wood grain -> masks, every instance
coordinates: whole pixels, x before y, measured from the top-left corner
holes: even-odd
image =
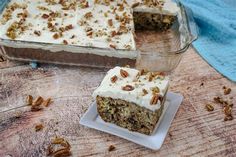
[[[160,156],[236,156],[236,120],[224,122],[223,120],[224,116],[220,105],[214,104],[215,110],[210,113],[205,110],[205,103],[212,103],[213,96],[223,95],[222,86],[224,85],[232,88],[232,93],[227,97],[234,97],[233,102],[236,105],[236,85],[228,80],[218,73],[212,68],[196,53],[194,49],[190,48],[184,57],[180,64],[171,77],[171,86],[170,90],[184,95],[184,100],[175,117],[168,134],[162,147],[159,151],[153,151],[118,137],[88,128],[79,125],[79,120],[91,103],[93,101],[91,95],[93,91],[99,84],[106,72],[105,70],[73,67],[44,65],[40,68],[36,70],[31,69],[28,65],[17,63],[11,65],[0,62],[0,111],[14,107],[24,105],[26,96],[30,94],[35,97],[40,95],[45,98],[52,97],[54,102],[49,107],[37,112],[32,112],[26,107],[0,115],[0,156],[46,156],[45,151],[52,138],[56,136],[64,137],[72,146],[72,150],[73,156]],[[44,127],[43,131],[35,132],[34,127],[37,123],[42,123]],[[110,153],[108,150],[109,145],[113,145],[117,148]],[[236,110],[234,105],[233,110],[233,116],[236,117]]]

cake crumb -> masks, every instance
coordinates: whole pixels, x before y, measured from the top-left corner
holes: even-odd
[[[113,151],[117,148],[113,145],[110,145],[108,149],[109,152]]]
[[[42,124],[37,124],[35,127],[35,131],[37,132],[42,130],[44,127]]]
[[[227,95],[231,93],[231,88],[228,88],[224,86],[225,87],[224,90],[224,95]]]

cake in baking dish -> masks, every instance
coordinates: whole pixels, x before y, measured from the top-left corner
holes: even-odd
[[[129,130],[149,135],[154,131],[156,125],[159,120],[162,113],[164,107],[165,97],[169,84],[169,79],[160,73],[148,72],[143,70],[139,71],[135,69],[120,67],[116,67],[108,71],[108,72],[98,88],[94,91],[93,96],[96,100],[97,104],[97,110],[101,118],[106,122],[112,123]]]
[[[115,49],[133,51],[137,50],[134,38],[135,29],[146,29],[165,30],[169,28],[176,19],[179,9],[176,3],[175,3],[170,0],[11,0],[0,16],[0,38],[22,41],[59,44],[80,46],[83,47],[90,47],[110,49]],[[130,55],[136,56],[131,51]]]

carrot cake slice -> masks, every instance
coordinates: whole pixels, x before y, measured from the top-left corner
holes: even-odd
[[[158,121],[162,113],[164,105],[165,99],[165,95],[168,89],[169,83],[168,78],[161,74],[152,72],[140,71],[134,69],[122,67],[115,67],[109,71],[103,80],[98,88],[94,91],[93,96],[96,100],[97,104],[97,109],[100,116],[105,122],[109,122],[117,125],[121,127],[126,128],[131,131],[135,131],[141,133],[149,135],[153,132]]]

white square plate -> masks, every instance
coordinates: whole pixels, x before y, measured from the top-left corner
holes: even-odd
[[[150,135],[145,135],[135,132],[130,131],[127,129],[122,128],[113,124],[104,122],[100,117],[97,112],[96,102],[93,102],[93,103],[86,112],[83,116],[80,121],[80,124],[91,128],[115,135],[133,142],[151,149],[156,150],[160,149],[163,143],[169,128],[174,117],[183,99],[183,96],[179,94],[171,93],[173,92],[168,92],[167,94],[164,111],[161,117],[153,134],[149,136]]]

